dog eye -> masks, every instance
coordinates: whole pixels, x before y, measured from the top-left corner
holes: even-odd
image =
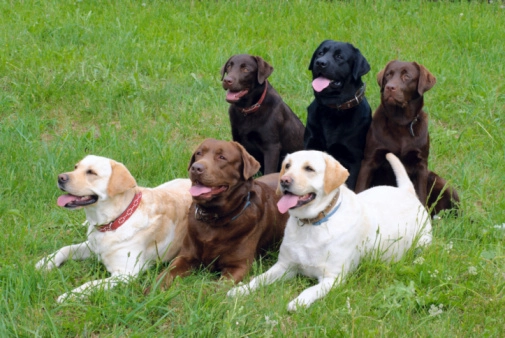
[[[240,69],[242,70],[240,71],[247,73],[249,72],[249,69],[245,67],[244,67]]]
[[[291,163],[287,163],[285,166],[285,169],[289,169],[291,165],[289,164]]]
[[[315,172],[315,170],[310,166],[305,166],[304,170],[308,172]]]
[[[226,160],[226,157],[222,156],[224,155],[220,155],[217,157],[221,160]]]
[[[91,175],[96,175],[96,173],[92,170],[90,169],[86,171],[86,174]]]
[[[342,59],[342,55],[341,54],[337,54],[333,57],[337,60],[341,60]]]

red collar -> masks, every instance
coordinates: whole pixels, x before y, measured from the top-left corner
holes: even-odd
[[[244,115],[245,116],[250,113],[256,112],[261,106],[262,103],[266,95],[268,87],[268,83],[266,79],[265,81],[265,87],[261,97],[260,98],[258,102],[248,108],[245,108],[241,110]]]
[[[115,220],[109,223],[102,225],[95,226],[99,232],[105,232],[115,230],[125,223],[135,211],[139,205],[142,198],[142,193],[138,192],[134,197],[132,201],[126,210]]]

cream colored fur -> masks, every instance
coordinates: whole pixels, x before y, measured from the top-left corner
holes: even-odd
[[[413,186],[401,162],[392,154],[388,154],[387,158],[396,174],[399,188],[383,186],[372,188],[357,195],[344,185],[348,172],[332,157],[319,151],[301,151],[289,155],[285,158],[280,177],[291,182],[288,188],[279,185],[279,192],[288,192],[300,196],[315,192],[316,197],[309,203],[289,210],[290,215],[280,249],[278,260],[267,272],[253,279],[249,284],[236,287],[228,291],[228,296],[234,297],[248,294],[262,285],[270,284],[281,278],[289,279],[299,274],[318,279],[318,284],[308,288],[288,304],[288,311],[294,311],[301,307],[308,307],[316,300],[326,295],[334,285],[341,283],[347,274],[356,268],[363,256],[368,254],[389,261],[397,261],[417,241],[417,245],[428,245],[431,241],[431,225],[429,216],[415,194]],[[299,219],[309,219],[315,217],[328,206],[336,194],[340,194],[337,201],[338,209],[327,221],[319,225],[306,224],[301,227]]]
[[[157,259],[168,261],[174,258],[178,253],[187,230],[187,214],[192,201],[189,191],[191,184],[190,179],[176,179],[154,188],[137,188],[135,180],[123,164],[107,158],[89,155],[77,164],[74,171],[67,173],[68,181],[65,186],[65,191],[75,196],[98,195],[98,201],[94,204],[83,207],[86,215],[87,233],[87,241],[77,244],[64,247],[36,263],[36,269],[50,269],[58,267],[68,259],[82,260],[94,254],[101,260],[112,276],[104,279],[90,281],[57,298],[59,303],[70,297],[86,296],[94,288],[101,287],[105,289],[113,287],[119,282],[125,281],[137,275]],[[114,231],[99,232],[95,226],[109,223],[114,220],[128,207],[134,196],[138,191],[142,192],[142,199],[139,206],[129,219],[121,226]]]

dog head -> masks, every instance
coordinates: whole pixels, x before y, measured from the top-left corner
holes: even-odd
[[[381,102],[386,105],[391,105],[405,108],[409,102],[423,96],[424,93],[432,88],[436,83],[436,79],[424,66],[414,62],[404,62],[395,60],[389,62],[384,69],[377,74],[377,81],[381,89]]]
[[[360,51],[351,44],[330,40],[326,40],[321,43],[314,52],[308,68],[312,71],[313,81],[312,83],[315,97],[323,100],[323,104],[335,104],[335,98],[342,96],[353,96],[362,84],[361,77],[370,71],[370,65]]]
[[[223,88],[227,90],[226,99],[228,103],[234,103],[239,101],[253,91],[257,87],[263,84],[273,71],[273,67],[260,57],[246,54],[240,54],[231,56],[221,69],[221,79]]]
[[[212,139],[206,139],[196,149],[191,158],[188,169],[192,185],[190,192],[194,200],[200,203],[208,203],[217,200],[225,199],[238,187],[247,181],[252,180],[253,175],[257,173],[260,168],[259,162],[254,159],[239,143]]]
[[[108,158],[92,155],[88,155],[78,163],[75,166],[73,171],[58,175],[58,187],[67,194],[60,196],[57,202],[59,206],[71,209],[75,209],[92,205],[119,195],[136,186],[136,181],[124,165]]]
[[[311,150],[313,151],[301,151],[290,154],[283,161],[277,193],[282,196],[278,204],[279,212],[284,213],[289,210],[291,215],[303,218],[310,218],[315,216],[327,206],[335,194],[337,189],[347,180],[349,173],[340,163],[331,156],[323,152]]]

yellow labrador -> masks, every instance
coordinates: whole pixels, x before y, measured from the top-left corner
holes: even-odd
[[[287,156],[283,162],[278,190],[283,196],[277,205],[281,212],[289,211],[290,217],[286,227],[277,262],[268,271],[252,280],[249,284],[232,288],[227,295],[233,297],[247,294],[260,286],[272,283],[281,278],[292,278],[298,273],[318,279],[319,283],[305,290],[295,299],[288,304],[288,311],[294,311],[300,307],[307,307],[316,300],[326,295],[333,286],[343,281],[344,277],[358,265],[362,257],[367,253],[388,261],[400,259],[416,240],[419,245],[431,244],[431,225],[429,215],[416,196],[414,188],[401,162],[392,154],[386,155],[397,177],[398,187],[384,186],[371,188],[357,195],[344,184],[349,174],[347,170],[330,155],[317,151],[300,151]]]
[[[68,194],[58,197],[58,205],[70,209],[84,209],[88,226],[87,241],[77,244],[64,247],[35,264],[38,269],[51,269],[59,266],[68,259],[84,259],[90,257],[92,253],[96,254],[111,274],[111,277],[99,280],[90,281],[75,289],[58,297],[58,303],[70,296],[85,296],[95,287],[112,288],[118,283],[138,274],[158,258],[168,261],[175,257],[179,252],[183,238],[187,231],[187,214],[192,201],[189,191],[191,184],[190,179],[176,179],[154,188],[144,188],[138,187],[134,178],[123,164],[107,158],[89,155],[77,164],[74,171],[58,175],[58,187]]]

